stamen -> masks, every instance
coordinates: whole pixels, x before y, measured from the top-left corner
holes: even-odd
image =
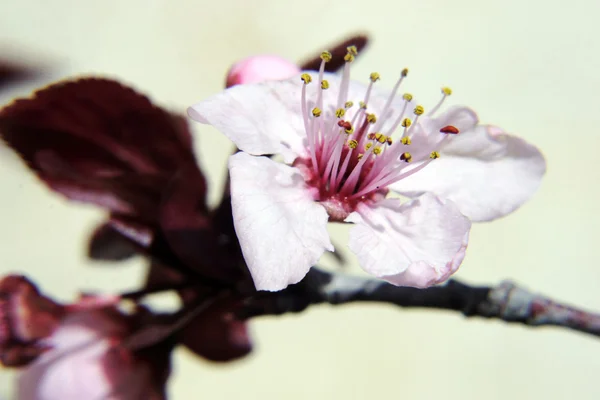
[[[346,101],[344,105],[344,108],[347,109],[351,108],[354,104],[352,101]]]
[[[307,74],[308,73],[304,73],[301,75],[301,79],[304,83],[306,85],[312,82],[312,78],[311,75]]]
[[[375,141],[376,139],[379,143],[383,143],[382,144],[387,142],[387,136],[384,135],[380,133],[376,133],[375,136]]]
[[[400,123],[405,121],[404,115],[405,115],[409,102],[412,101],[412,95],[406,92],[403,96],[403,100],[405,101],[402,110],[398,116],[396,120],[392,126],[386,133],[386,135],[391,136],[396,130],[400,124]]]
[[[411,139],[408,137],[404,137],[401,139],[401,143],[404,145],[410,145],[411,143]]]
[[[323,109],[323,90],[329,89],[329,82],[324,79],[324,75],[325,65],[331,58],[331,54],[326,51],[321,54],[322,61],[320,65],[318,78],[320,83],[321,90],[318,92],[317,101],[317,106],[319,109]],[[323,143],[325,139],[325,133],[323,128],[325,122],[321,118],[318,123],[318,128],[314,129],[312,133],[312,140],[316,147],[322,147]]]
[[[323,51],[321,54],[320,58],[326,63],[331,61],[332,59],[332,54],[328,51]]]
[[[373,149],[372,143],[368,143],[372,145],[362,154],[358,155],[359,162],[355,166],[350,174],[348,178],[340,190],[340,194],[344,194],[344,193],[348,194],[352,192],[357,184],[360,173],[364,164],[368,159]]]
[[[442,97],[438,103],[430,110],[429,114],[433,116],[439,109],[443,103],[446,98],[452,94],[452,90],[448,87],[441,87]]]
[[[352,151],[358,147],[358,142],[355,140],[348,140],[348,151],[343,162],[338,174],[335,179],[332,191],[335,192],[337,191],[346,172],[352,155]]]
[[[409,152],[405,152],[401,154],[400,159],[401,160],[406,162],[409,163],[412,161],[412,156]]]
[[[301,105],[305,130],[307,134],[311,157],[312,166],[315,173],[318,173],[318,163],[316,157],[316,151],[315,144],[312,137],[311,131],[309,128],[308,112],[307,108],[306,95],[306,86],[312,81],[312,77],[308,74],[305,73],[301,75],[301,78],[304,83],[302,86],[301,101]]]
[[[408,170],[402,173],[396,173],[402,170],[402,168],[399,168],[391,173],[380,179],[374,180],[367,186],[365,188],[361,189],[354,194],[350,196],[350,199],[360,197],[373,191],[383,187],[386,187],[392,184],[408,177],[421,170],[426,166],[433,160],[429,159],[416,165]]]
[[[394,86],[392,91],[385,104],[381,113],[382,118],[386,118],[391,105],[402,82],[408,73],[408,69],[404,68],[401,72],[401,75]],[[375,126],[374,130],[380,130],[383,120]],[[389,135],[392,132],[388,132]]]
[[[432,159],[436,159],[440,157],[440,156],[439,152],[435,151],[434,151],[430,153],[430,158]]]
[[[322,179],[323,184],[325,184],[337,169],[337,165],[339,164],[339,160],[341,152],[344,142],[344,137],[340,134],[337,138],[335,145],[331,154],[328,161],[323,174]],[[342,130],[339,131],[342,133]],[[330,187],[331,190],[331,184]]]
[[[342,79],[340,85],[340,89],[338,95],[337,108],[341,108],[343,103],[347,99],[349,83],[349,77],[350,65],[354,60],[354,56],[357,55],[357,50],[355,46],[349,46],[347,49],[347,53],[344,58],[345,63],[342,75]]]
[[[417,124],[418,121],[420,116],[424,114],[424,110],[423,106],[419,105],[417,105],[414,109],[413,111],[416,116],[414,122],[409,124],[406,128],[405,126],[405,131],[402,136],[410,136],[412,131]]]
[[[316,107],[312,109],[312,115],[317,118],[321,116],[322,112],[322,110],[320,108]]]

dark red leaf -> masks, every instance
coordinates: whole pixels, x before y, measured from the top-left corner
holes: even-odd
[[[107,221],[96,228],[91,237],[88,246],[88,257],[95,260],[112,261],[122,261],[131,258],[137,254],[137,250],[135,246],[112,226]]]
[[[219,228],[207,212],[205,201],[205,183],[195,164],[191,164],[177,171],[164,193],[159,218],[159,225],[168,244],[181,262],[202,275],[228,282],[234,282],[242,276],[242,272],[239,267],[240,258],[232,258],[233,254],[226,249],[227,239],[219,234]]]
[[[236,300],[229,298],[217,300],[187,325],[177,336],[179,342],[196,354],[209,360],[223,362],[230,361],[248,355],[252,350],[252,342],[249,336],[248,327],[246,322],[235,318],[234,312],[239,305]]]
[[[0,90],[12,83],[24,80],[30,78],[34,77],[36,74],[32,69],[28,67],[8,60],[2,59],[0,62]]]
[[[119,213],[136,216],[146,220],[155,220],[162,190],[172,175],[180,166],[196,162],[191,147],[192,141],[184,118],[172,115],[155,106],[145,97],[117,82],[103,79],[83,79],[59,83],[37,92],[32,98],[19,100],[0,111],[0,135],[52,189],[66,195],[69,199],[93,203]]]

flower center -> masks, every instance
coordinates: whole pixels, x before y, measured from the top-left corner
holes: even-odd
[[[403,69],[397,82],[378,115],[368,107],[373,85],[381,78],[378,72],[371,73],[370,82],[363,97],[355,104],[356,99],[349,99],[350,67],[357,53],[356,46],[348,47],[336,104],[324,104],[324,92],[330,89],[330,83],[324,79],[325,64],[330,61],[332,56],[329,52],[322,52],[316,99],[307,99],[306,87],[312,82],[312,77],[307,73],[300,75],[303,82],[301,102],[310,160],[297,160],[295,164],[303,167],[308,185],[314,188],[316,200],[324,203],[332,220],[343,220],[360,202],[371,201],[386,195],[388,186],[416,173],[440,156],[438,150],[451,134],[460,133],[456,127],[449,125],[435,132],[426,132],[418,121],[425,112],[423,106],[414,104],[412,94],[404,93],[400,104],[394,101],[401,85],[408,73],[408,69]],[[444,86],[441,99],[428,114],[433,115],[452,91]],[[400,131],[396,138],[392,137],[396,131]]]

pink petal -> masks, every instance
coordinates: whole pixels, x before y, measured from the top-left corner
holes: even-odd
[[[236,144],[239,149],[253,155],[283,154],[287,162],[293,161],[295,157],[306,153],[303,142],[304,134],[304,126],[301,112],[300,91],[302,81],[298,78],[293,80],[234,86],[188,108],[188,115],[198,122],[212,125]]]
[[[287,79],[301,72],[297,65],[281,57],[272,55],[262,55],[250,57],[238,62],[232,66],[227,75],[226,86],[229,87],[240,84],[258,83],[263,81]]]
[[[454,272],[463,260],[471,224],[469,220],[461,214],[452,202],[442,200],[430,194],[426,194],[403,205],[396,199],[383,200],[371,207],[364,205],[345,220],[357,224],[350,232],[349,248],[357,255],[361,267],[369,273],[396,285],[423,288],[442,282]]]
[[[498,128],[487,126],[479,126],[469,131],[462,132],[452,138],[440,151],[441,157],[435,160],[417,174],[396,183],[390,187],[396,192],[411,197],[417,197],[426,191],[454,201],[461,212],[474,221],[487,221],[501,217],[517,209],[535,193],[546,170],[545,160],[537,148],[521,139],[507,134]]]
[[[315,202],[301,175],[296,168],[277,163],[265,157],[254,157],[244,153],[238,153],[230,157],[229,166],[231,182],[232,208],[236,232],[247,264],[257,289],[275,291],[280,290],[291,284],[299,282],[319,259],[325,250],[333,251],[326,227],[328,217],[324,208]]]

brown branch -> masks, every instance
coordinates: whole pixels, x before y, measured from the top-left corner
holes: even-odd
[[[457,311],[468,317],[492,318],[534,326],[558,326],[594,335],[600,337],[600,314],[595,314],[562,304],[541,295],[533,293],[507,280],[496,287],[475,287],[453,280],[441,286],[424,289],[397,287],[382,281],[366,278],[327,272],[314,268],[303,281],[280,292],[268,293],[263,292],[247,301],[243,317],[251,317],[265,315],[277,315],[289,312],[299,312],[314,304],[328,303],[334,305],[338,305],[356,302],[375,302],[386,303],[408,308],[424,308]]]

